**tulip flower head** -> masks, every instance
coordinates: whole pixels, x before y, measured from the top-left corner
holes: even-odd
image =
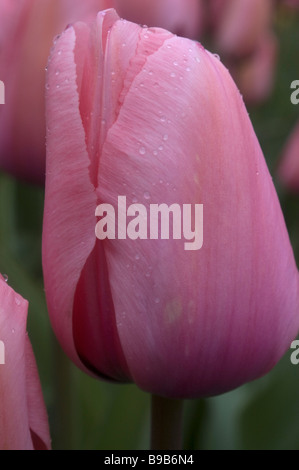
[[[284,354],[298,330],[298,273],[278,199],[263,156],[242,99],[229,73],[217,58],[197,43],[158,28],[144,28],[119,18],[113,9],[98,14],[95,24],[76,23],[61,35],[51,53],[47,76],[47,162],[43,246],[43,264],[47,301],[53,327],[65,351],[80,368],[96,376],[118,382],[134,381],[143,390],[166,397],[185,398],[209,396],[225,392],[267,373]],[[184,250],[185,240],[173,237],[152,239],[121,237],[99,240],[95,237],[96,209],[102,203],[116,208],[121,195],[131,204],[146,206],[149,213],[150,205],[203,205],[203,247],[198,250]]]
[[[0,450],[45,450],[51,448],[47,416],[32,348],[26,330],[26,326],[28,303],[10,288],[1,275],[0,278],[0,408]]]

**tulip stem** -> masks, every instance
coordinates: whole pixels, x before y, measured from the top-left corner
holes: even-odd
[[[160,396],[152,395],[151,408],[151,450],[182,450],[182,444],[183,412],[183,400],[165,398]]]

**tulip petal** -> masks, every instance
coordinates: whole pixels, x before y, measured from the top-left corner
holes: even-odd
[[[43,400],[36,367],[30,344],[26,332],[26,327],[28,303],[11,289],[1,277],[0,282],[0,338],[5,346],[5,364],[0,366],[0,393],[1,397],[0,408],[0,448],[12,450],[32,450],[36,448],[34,444],[38,441],[40,443],[39,448],[45,448],[50,449],[50,439],[46,412]],[[32,433],[36,434],[36,439],[32,439]]]
[[[278,200],[261,151],[240,95],[227,71],[217,59],[192,42],[187,46],[185,40],[172,37],[147,59],[146,69],[155,73],[138,73],[126,95],[117,120],[109,131],[100,157],[98,198],[116,207],[118,195],[127,196],[128,205],[136,200],[150,210],[150,204],[204,204],[204,247],[198,251],[184,251],[184,240],[107,240],[105,246],[111,289],[120,339],[134,381],[145,390],[165,396],[190,397],[219,394],[264,374],[279,360],[298,330],[298,274]]]
[[[69,28],[64,32],[59,41],[61,55],[52,55],[50,68],[47,80],[48,85],[47,100],[47,150],[48,154],[43,248],[43,263],[44,267],[46,292],[49,310],[54,313],[51,317],[54,329],[65,346],[67,352],[77,364],[82,365],[75,348],[72,330],[72,307],[75,289],[85,262],[93,248],[95,243],[94,228],[94,213],[96,205],[96,198],[93,185],[90,180],[89,171],[90,160],[86,148],[84,131],[80,115],[76,78],[76,66],[74,60],[74,52],[76,36],[73,28]],[[64,279],[69,279],[66,286]],[[60,267],[57,271],[57,262]]]

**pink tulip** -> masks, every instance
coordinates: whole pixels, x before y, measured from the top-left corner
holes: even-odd
[[[203,0],[124,0],[115,0],[115,6],[120,16],[136,23],[143,25],[161,27],[181,36],[192,38],[198,38],[202,32],[204,15],[204,9]]]
[[[231,72],[246,103],[257,104],[266,100],[270,95],[274,87],[274,83],[278,51],[278,42],[276,36],[272,33],[266,33],[262,38],[255,51],[248,57],[239,63],[232,67]]]
[[[47,450],[51,447],[47,416],[35,361],[30,342],[26,332],[26,326],[28,303],[11,289],[0,275],[0,338],[5,360],[0,364],[0,450]]]
[[[226,56],[239,57],[252,53],[258,45],[261,37],[265,32],[270,30],[273,16],[273,0],[226,0],[225,9],[221,3],[222,11],[222,16],[218,20],[218,27],[215,34],[215,39],[216,49],[222,54]],[[212,0],[218,2],[220,0]]]
[[[280,167],[279,172],[280,177],[284,184],[294,191],[299,193],[299,123],[298,123],[292,133],[286,145],[283,155],[282,162]]]
[[[43,263],[47,301],[52,323],[60,342],[73,361],[84,370],[100,377],[116,381],[135,381],[144,391],[175,398],[207,396],[222,393],[265,374],[274,366],[288,348],[299,328],[299,276],[278,199],[262,153],[240,95],[228,72],[220,61],[198,44],[160,29],[144,28],[120,19],[112,9],[99,15],[93,26],[79,23],[66,30],[57,42],[50,58],[47,80],[47,174],[43,242]],[[200,250],[186,251],[184,239],[117,239],[95,240],[96,209],[99,204],[107,203],[117,207],[118,196],[126,196],[129,205],[137,201],[150,211],[150,204],[204,204],[204,244]]]
[[[0,105],[0,167],[18,177],[38,183],[44,183],[45,167],[45,107],[44,103],[45,79],[45,68],[54,36],[63,31],[68,24],[82,19],[86,21],[94,17],[99,10],[112,6],[114,0],[20,0],[16,1],[8,0],[1,0],[0,5],[0,79],[5,83],[5,105]]]

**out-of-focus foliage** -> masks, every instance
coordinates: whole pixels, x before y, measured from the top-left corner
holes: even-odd
[[[53,337],[48,319],[43,286],[41,263],[41,242],[44,190],[22,184],[1,173],[0,178],[0,272],[8,275],[10,285],[30,301],[29,316],[29,332],[37,360],[49,415],[54,448],[91,449],[144,449],[148,447],[149,435],[149,397],[132,385],[119,386],[94,380],[84,375],[71,364],[60,351]],[[185,411],[185,449],[299,449],[299,367],[290,363],[290,350],[277,367],[264,378],[225,395],[207,400],[187,401]],[[277,19],[276,30],[280,45],[280,53],[274,93],[265,104],[248,110],[279,194],[297,261],[299,266],[299,197],[291,194],[278,183],[276,176],[276,170],[284,144],[299,116],[299,106],[292,105],[290,99],[290,83],[299,78],[298,46],[299,42],[299,16],[294,13],[281,12]]]

